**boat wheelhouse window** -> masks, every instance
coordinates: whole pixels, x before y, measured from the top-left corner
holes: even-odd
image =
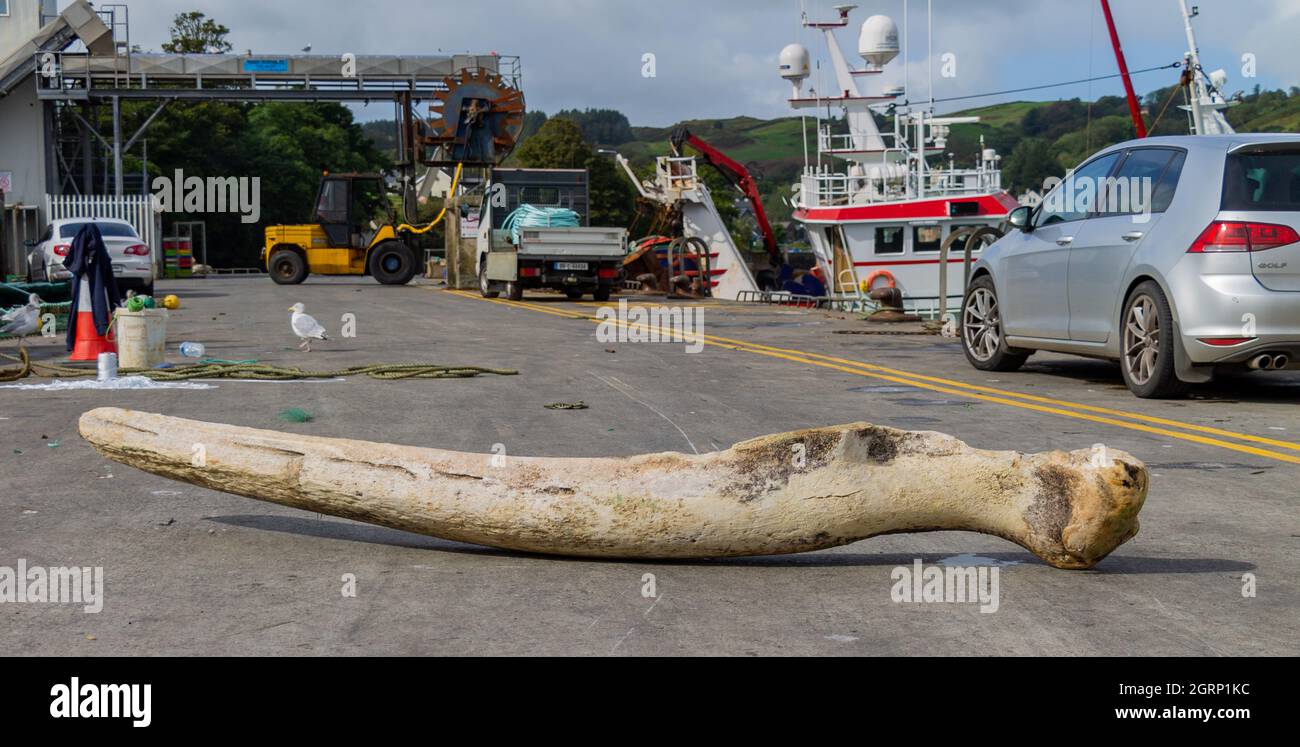
[[[930,226],[913,226],[913,253],[937,252],[940,250],[942,241],[942,226],[934,225]]]
[[[899,226],[892,226],[888,227],[875,227],[874,253],[878,255],[883,254],[901,254],[904,250],[904,228]]]
[[[949,229],[949,236],[965,229],[972,229],[972,231],[987,227],[987,224],[974,224],[968,225],[952,224]],[[960,240],[951,244],[950,253],[955,256],[960,254],[964,254],[965,245],[965,241]],[[972,249],[972,254],[977,253],[988,244],[983,241],[979,241]],[[966,234],[968,239],[970,234]]]

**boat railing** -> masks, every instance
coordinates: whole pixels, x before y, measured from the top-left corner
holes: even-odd
[[[658,187],[668,193],[679,194],[697,189],[699,183],[695,157],[658,157],[656,161],[656,180]]]
[[[905,181],[880,180],[876,178],[824,171],[809,171],[801,176],[800,187],[801,204],[805,207],[825,207],[868,204],[911,199],[953,197],[985,194],[1002,190],[999,170],[976,168],[972,169],[938,169],[928,171],[923,177],[912,173]]]

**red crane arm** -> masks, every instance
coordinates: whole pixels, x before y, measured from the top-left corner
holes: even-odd
[[[699,152],[705,161],[728,177],[746,196],[750,203],[763,236],[768,253],[774,262],[779,262],[780,254],[774,234],[761,201],[761,197],[755,181],[750,173],[746,168],[706,142],[690,133],[686,128],[680,128],[672,134],[671,143],[673,150],[680,154],[683,145],[687,144]]]
[[[1131,116],[1134,122],[1138,138],[1146,138],[1148,133],[1141,113],[1141,109],[1136,96],[1111,11],[1108,0],[1100,0],[1108,28],[1111,41],[1117,60],[1127,97]]]

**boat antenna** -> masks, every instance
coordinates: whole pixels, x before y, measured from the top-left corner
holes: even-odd
[[[1188,44],[1187,61],[1187,68],[1191,74],[1191,80],[1189,96],[1190,100],[1192,120],[1192,134],[1202,134],[1204,130],[1204,120],[1200,105],[1202,100],[1201,89],[1199,51],[1197,46],[1191,21],[1198,11],[1194,8],[1190,13],[1185,0],[1179,0]]]
[[[933,54],[932,41],[933,21],[932,12],[933,0],[927,0],[927,60],[929,95],[929,110],[932,115],[934,110],[933,69]],[[924,148],[923,142],[921,147]]]

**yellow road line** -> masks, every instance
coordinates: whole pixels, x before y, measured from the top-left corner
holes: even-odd
[[[1128,413],[1061,400],[1056,400],[916,374],[854,361],[707,335],[700,335],[704,344],[732,349],[892,382],[952,395],[1115,426],[1147,433],[1226,449],[1300,465],[1300,456],[1282,453],[1193,434],[1173,431],[1138,422],[1131,422],[1092,414],[1086,411],[1117,414],[1122,417],[1167,425],[1188,430],[1213,433],[1236,439],[1264,442],[1293,449],[1300,445],[1177,421]],[[571,319],[582,319],[596,323],[607,321],[625,328],[640,326],[613,320],[601,320],[583,313],[543,308],[535,305],[501,299],[486,299],[461,291],[449,291],[459,297],[481,300]]]

